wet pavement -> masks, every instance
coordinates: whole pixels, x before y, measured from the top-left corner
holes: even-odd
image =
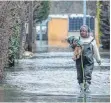
[[[84,102],[82,101],[91,102],[109,102],[110,100],[110,96],[109,98],[110,92],[110,57],[102,58],[102,64],[101,69],[98,65],[95,60],[95,67],[92,76],[92,83],[90,87],[91,93],[86,96],[86,98],[79,98],[80,93],[79,92],[79,86],[77,82],[76,71],[75,64],[73,60],[71,59],[73,54],[72,52],[45,52],[43,53],[35,53],[33,57],[29,59],[23,59],[19,60],[19,62],[15,67],[11,68],[6,68],[4,73],[5,77],[4,79],[0,85],[0,102],[46,102],[44,103],[53,102],[69,102],[67,103],[74,102]]]

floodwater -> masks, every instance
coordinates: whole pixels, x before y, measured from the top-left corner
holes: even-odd
[[[53,102],[82,102],[83,98],[79,98],[79,86],[77,82],[75,63],[74,62],[71,58],[72,58],[73,53],[69,52],[46,52],[42,53],[35,53],[33,57],[28,59],[21,59],[15,67],[11,68],[6,68],[4,71],[4,78],[0,85],[0,102],[46,102],[44,103]],[[94,70],[92,76],[92,83],[90,87],[91,93],[86,96],[88,97],[84,100],[90,102],[108,102],[110,101],[109,97],[110,93],[110,62],[109,58],[102,58],[102,65],[103,66],[99,67],[95,60],[95,65]]]

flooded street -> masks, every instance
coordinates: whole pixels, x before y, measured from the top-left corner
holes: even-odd
[[[1,0],[0,3],[0,103],[4,103],[6,102],[13,103],[26,102],[49,103],[96,103],[110,103],[110,39],[110,0],[46,0],[15,0]],[[93,56],[95,58],[93,61]]]
[[[79,90],[79,86],[77,82],[77,78],[75,64],[73,60],[71,59],[73,54],[72,52],[46,52],[42,53],[35,53],[33,57],[29,59],[23,59],[19,60],[19,62],[15,67],[11,68],[6,68],[4,73],[5,77],[0,86],[0,102],[49,102],[77,102],[78,100]],[[95,67],[92,76],[92,83],[90,87],[91,91],[90,95],[89,93],[90,98],[87,99],[87,101],[96,102],[109,102],[110,88],[110,58],[106,57],[108,58],[102,58],[102,64],[101,69],[98,65],[95,60]]]

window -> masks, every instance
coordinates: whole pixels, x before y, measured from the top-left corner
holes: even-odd
[[[74,30],[74,19],[73,18],[69,18],[69,30],[72,31]]]
[[[72,17],[74,18],[69,17],[69,32],[79,31],[81,26],[83,25],[83,17]],[[86,17],[86,25],[92,30],[94,30],[94,17]]]
[[[72,17],[74,18],[69,18],[69,32],[78,31],[79,31],[80,28],[83,24],[83,18],[81,17]]]
[[[93,30],[94,30],[94,26],[95,22],[94,21],[94,17],[91,17],[90,20],[90,29]]]

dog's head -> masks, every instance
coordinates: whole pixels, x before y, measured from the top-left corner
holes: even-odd
[[[75,49],[76,46],[82,46],[79,44],[81,44],[79,39],[78,39],[74,36],[70,36],[67,40],[68,43],[70,44],[71,48]]]
[[[71,37],[68,37],[67,41],[69,44],[73,44],[74,38],[74,36],[69,36]]]

